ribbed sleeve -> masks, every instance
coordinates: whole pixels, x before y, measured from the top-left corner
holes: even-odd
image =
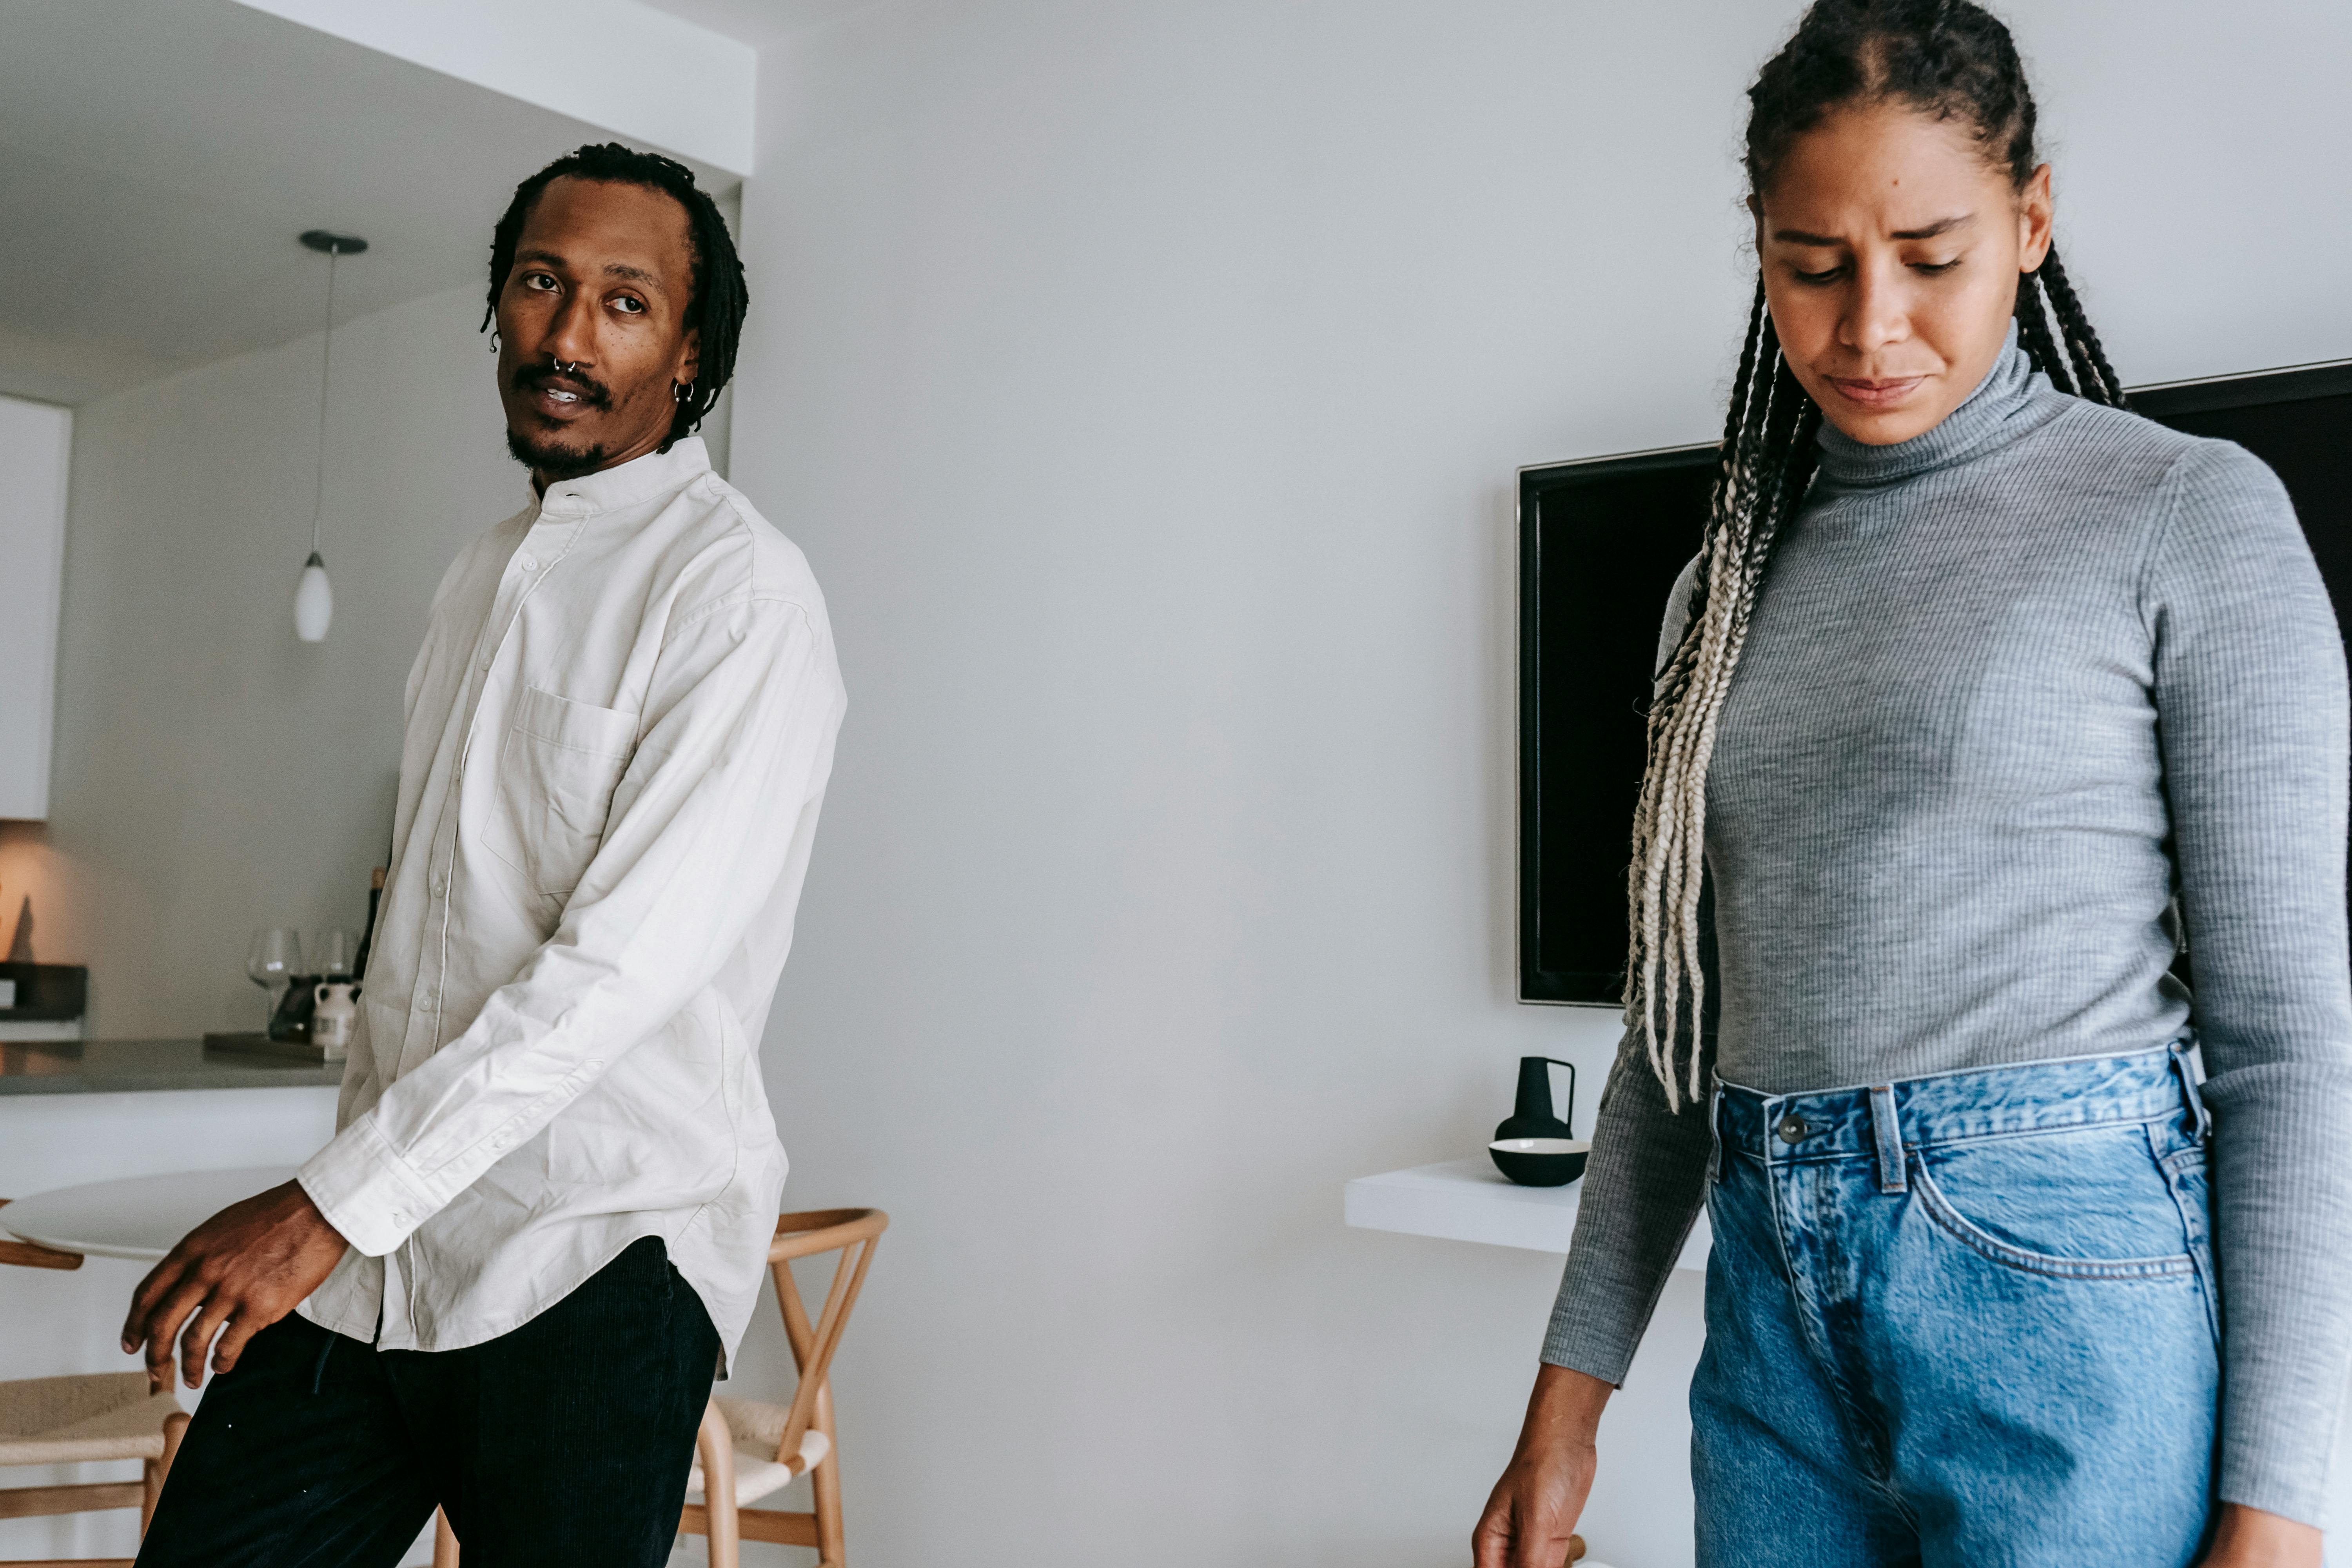
[[[1601,1102],[1578,1219],[1542,1353],[1543,1360],[1620,1384],[1704,1202],[1711,1136],[1702,1101],[1670,1112],[1663,1087],[1644,1053],[1629,1032],[1612,1066]],[[1712,967],[1711,900],[1702,889],[1701,966]],[[1702,1068],[1711,1070],[1712,1029],[1702,1029]],[[1686,1019],[1679,1027],[1678,1052],[1688,1041]]]
[[[2172,477],[2174,506],[2149,557],[2143,603],[2153,640],[2158,730],[2213,1128],[2211,1178],[2224,1325],[2220,1497],[2308,1522],[2320,1523],[2331,1444],[2352,1344],[2352,969],[2347,969],[2346,885],[2347,707],[2344,655],[2327,594],[2283,489],[2264,467],[2236,447],[2214,443],[2186,454]]]

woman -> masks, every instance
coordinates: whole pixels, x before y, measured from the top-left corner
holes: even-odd
[[[1520,1442],[1475,1535],[1479,1568],[1554,1568],[1593,1478],[1597,1425],[1702,1203],[1712,1219],[1705,1353],[1690,1391],[1700,1563],[2313,1564],[2352,1294],[2352,1006],[2345,941],[2347,700],[2343,652],[2326,595],[2282,489],[2241,448],[2173,434],[2132,415],[2053,251],[2050,169],[2036,160],[2033,103],[2007,30],[1966,0],[1819,0],[1754,86],[1746,155],[1761,274],[1704,547],[1671,595],[1634,842],[1626,1038],[1603,1102],[1581,1215]],[[2179,934],[2193,963],[2195,1005],[2175,971]]]

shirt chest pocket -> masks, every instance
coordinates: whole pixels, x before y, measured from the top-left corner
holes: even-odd
[[[525,875],[533,891],[551,897],[570,895],[602,842],[614,794],[634,750],[638,715],[583,703],[533,687],[526,687],[500,750],[486,846]]]

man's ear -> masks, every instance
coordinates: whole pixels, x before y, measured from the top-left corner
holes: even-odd
[[[688,329],[682,341],[677,370],[673,379],[680,384],[690,384],[698,377],[699,361],[698,329]]]

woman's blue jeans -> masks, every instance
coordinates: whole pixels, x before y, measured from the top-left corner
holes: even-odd
[[[2211,1515],[2220,1320],[2210,1235],[2203,1112],[2178,1044],[2148,1052],[1945,1075],[1879,1087],[1777,1097],[1724,1084],[1716,1094],[1706,1346],[1690,1394],[1700,1568],[2011,1567],[2165,1568],[2195,1561]]]

